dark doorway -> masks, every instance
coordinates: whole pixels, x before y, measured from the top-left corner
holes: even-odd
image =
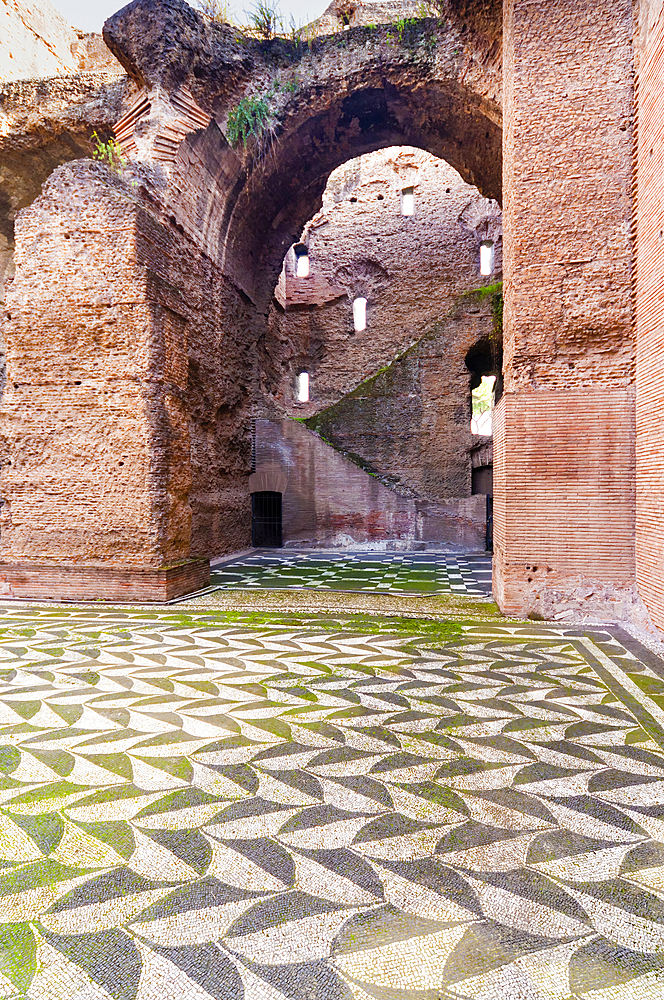
[[[252,493],[252,546],[257,548],[270,547],[282,547],[282,496],[281,492],[265,491]]]
[[[472,484],[471,491],[473,495],[478,494],[484,494],[489,496],[493,496],[493,466],[472,467]]]

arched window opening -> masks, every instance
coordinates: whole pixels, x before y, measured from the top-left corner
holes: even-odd
[[[480,244],[480,274],[483,276],[488,276],[492,274],[494,270],[494,242],[486,240]]]
[[[401,214],[404,216],[413,216],[415,212],[414,191],[414,187],[403,187],[401,194]]]
[[[294,247],[294,251],[296,259],[296,277],[308,277],[310,274],[310,260],[307,245],[300,243]]]
[[[494,387],[496,380],[496,375],[485,376],[481,378],[479,385],[471,391],[472,404],[471,433],[481,435],[492,435],[492,413],[494,402]]]
[[[353,302],[353,314],[354,328],[356,332],[360,332],[366,330],[366,311],[367,299],[364,297],[356,297]]]
[[[297,398],[299,402],[308,402],[310,398],[309,375],[307,372],[301,372],[297,378]]]

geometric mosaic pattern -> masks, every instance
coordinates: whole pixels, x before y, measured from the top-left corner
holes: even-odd
[[[384,627],[372,633],[326,618],[324,624],[245,626],[216,615],[181,616],[104,611],[6,611],[0,639],[0,996],[39,1000],[439,1000],[444,997],[480,1000],[652,1000],[664,996],[664,665],[626,638],[530,624],[453,625],[436,638],[419,622],[408,637]]]
[[[491,596],[491,555],[415,553],[326,553],[268,550],[250,554],[212,569],[210,585],[222,589],[300,589],[358,591],[411,595],[452,594],[471,597],[484,598]]]

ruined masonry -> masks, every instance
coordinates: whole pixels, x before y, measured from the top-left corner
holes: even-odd
[[[477,470],[494,468],[494,594],[505,613],[574,620],[584,616],[664,628],[664,428],[660,419],[664,330],[662,229],[664,14],[660,0],[632,2],[448,0],[441,18],[421,18],[408,6],[332,5],[305,39],[250,40],[228,25],[212,23],[180,0],[136,0],[106,21],[102,43],[59,31],[51,78],[38,85],[3,67],[0,213],[5,307],[6,379],[2,403],[1,575],[6,595],[162,599],[195,590],[207,583],[210,558],[250,545],[252,474],[269,490],[285,474],[275,454],[318,455],[316,477],[286,476],[309,519],[298,542],[480,545],[487,488]],[[485,375],[497,376],[492,444],[470,436],[470,392]],[[90,131],[114,128],[129,164],[118,172],[88,158]],[[334,522],[334,468],[352,466],[358,485],[353,505]],[[244,144],[232,132],[238,108],[263,106],[260,129]],[[500,279],[504,256],[504,311],[500,335],[490,287]],[[374,514],[380,489],[388,490],[395,517],[382,523]],[[272,428],[266,463],[256,466],[260,428]],[[481,274],[480,247],[492,244],[492,273]],[[365,299],[366,328],[354,325],[353,302]],[[412,188],[416,213],[405,218],[401,200]],[[309,398],[296,398],[301,374],[309,375]],[[296,274],[303,247],[310,275]]]

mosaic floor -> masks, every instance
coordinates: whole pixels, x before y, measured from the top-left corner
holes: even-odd
[[[475,1000],[656,1000],[664,991],[664,664],[626,637],[526,624],[476,625],[291,616],[282,626],[236,616],[14,608],[3,613],[0,644],[0,997],[45,1000],[425,1000],[468,998]]]
[[[339,553],[295,552],[291,550],[262,550],[212,569],[211,585],[223,589],[303,589],[361,591],[411,595],[454,594],[461,596],[484,598],[491,595],[491,555],[457,555],[426,553]]]

